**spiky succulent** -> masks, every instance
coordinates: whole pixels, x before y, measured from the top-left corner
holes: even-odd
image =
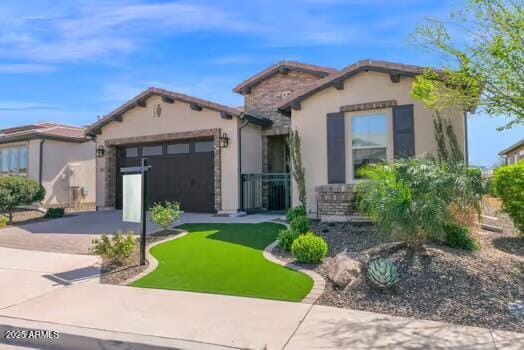
[[[374,261],[369,265],[367,274],[369,279],[372,283],[378,287],[383,288],[390,288],[399,282],[399,276],[397,268],[394,263],[390,260],[384,259],[380,259]]]

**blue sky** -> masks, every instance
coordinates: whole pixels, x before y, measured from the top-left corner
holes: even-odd
[[[134,0],[16,1],[3,0],[0,4],[0,127],[47,121],[81,125],[88,125],[149,86],[157,86],[234,106],[242,105],[242,97],[230,91],[236,84],[276,61],[286,59],[341,68],[363,58],[380,59],[412,64],[441,66],[439,59],[416,47],[410,37],[416,26],[428,17],[443,18],[458,5],[458,1],[380,0],[231,0],[215,1],[209,0],[163,1]],[[496,127],[505,123],[501,118],[477,117],[470,120],[470,157],[472,164],[491,165],[496,161],[496,153],[524,136],[524,127],[502,132],[496,131]]]

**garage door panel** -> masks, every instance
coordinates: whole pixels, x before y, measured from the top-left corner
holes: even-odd
[[[148,175],[148,206],[157,202],[172,201],[181,202],[182,210],[190,212],[214,212],[214,151],[209,152],[210,144],[204,140],[193,140],[180,143],[170,143],[162,144],[162,156],[147,156],[151,169]],[[123,155],[120,159],[122,166],[137,166],[144,151],[143,147],[147,147],[146,154],[157,151],[160,144],[155,145],[139,146],[138,157],[131,158],[125,157],[125,151],[118,152]],[[121,192],[117,195],[121,202]],[[202,151],[196,153],[195,149]]]

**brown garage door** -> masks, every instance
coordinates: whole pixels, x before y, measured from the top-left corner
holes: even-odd
[[[148,205],[158,202],[169,201],[175,201],[180,202],[184,211],[191,212],[214,212],[214,140],[204,140],[196,140],[138,145],[132,145],[120,148],[118,152],[118,170],[122,167],[138,166],[142,157],[147,157],[151,170],[148,176]],[[122,202],[121,173],[118,177],[117,196],[117,207],[121,208]]]

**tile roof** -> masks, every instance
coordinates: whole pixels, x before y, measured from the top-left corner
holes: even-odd
[[[236,86],[233,91],[237,93],[243,94],[243,90],[252,86],[256,84],[270,76],[278,72],[282,69],[286,69],[306,72],[317,75],[321,77],[325,77],[338,71],[333,68],[314,65],[293,61],[280,61],[253,76]]]
[[[85,128],[52,123],[42,123],[40,124],[24,125],[12,128],[0,129],[0,143],[23,141],[34,139],[51,139],[72,142],[82,142],[87,141],[85,134]]]
[[[288,110],[294,101],[299,101],[333,85],[336,81],[342,81],[359,72],[368,70],[408,76],[415,76],[423,73],[427,68],[425,67],[409,65],[384,61],[365,59],[346,67],[339,71],[313,83],[304,89],[294,92],[284,101],[278,106],[278,110],[283,111]]]
[[[121,106],[88,127],[85,133],[92,135],[96,134],[100,129],[120,116],[129,110],[137,106],[138,103],[154,95],[165,97],[191,104],[194,104],[203,108],[224,113],[230,117],[243,117],[243,112],[236,108],[227,106],[206,100],[179,93],[163,89],[152,87],[150,87]],[[266,123],[270,119],[261,122]]]

